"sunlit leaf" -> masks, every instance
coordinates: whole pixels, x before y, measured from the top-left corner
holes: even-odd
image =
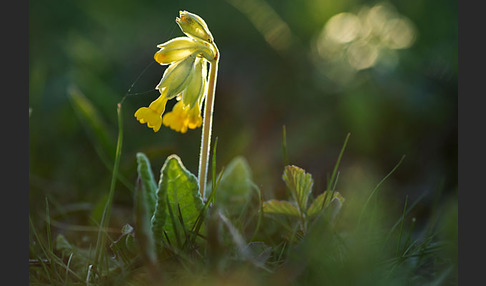
[[[311,217],[317,215],[321,210],[326,208],[335,200],[338,206],[341,206],[345,199],[344,198],[339,192],[333,192],[325,191],[317,197],[316,198],[309,207],[307,211],[307,215]]]
[[[313,182],[312,176],[304,171],[306,170],[293,165],[285,167],[284,173],[282,177],[298,205],[301,212],[305,211],[307,208],[307,204],[308,198],[312,190]]]
[[[265,214],[278,214],[294,216],[299,217],[300,215],[299,211],[295,205],[290,202],[286,201],[272,200],[270,200],[263,203],[263,210]]]
[[[177,155],[170,155],[167,159],[162,168],[157,195],[157,203],[154,217],[152,219],[152,228],[157,242],[161,242],[165,237],[164,230],[172,244],[181,239],[177,234],[182,234],[186,231],[192,229],[203,206],[203,202],[200,195],[197,178],[185,168],[180,159]],[[182,219],[183,225],[181,223]]]

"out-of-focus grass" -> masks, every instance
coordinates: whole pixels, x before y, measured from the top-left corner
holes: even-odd
[[[220,174],[207,195],[210,199],[203,210],[201,201],[190,197],[198,194],[196,177],[184,168],[178,156],[170,156],[162,168],[157,192],[150,185],[155,184],[146,155],[138,154],[139,174],[134,205],[135,231],[128,223],[114,235],[107,230],[110,214],[117,207],[112,205],[118,173],[113,172],[112,184],[98,235],[87,236],[85,241],[73,235],[67,240],[65,234],[52,231],[50,206],[47,198],[43,227],[36,226],[30,219],[30,282],[37,284],[61,284],[80,283],[108,285],[151,285],[162,282],[189,285],[211,285],[220,283],[260,285],[318,285],[322,284],[345,285],[457,285],[457,199],[442,203],[438,192],[430,214],[426,219],[414,217],[419,200],[411,202],[406,198],[401,212],[389,207],[381,188],[400,166],[404,157],[373,188],[362,183],[360,191],[353,191],[349,184],[340,191],[347,200],[340,199],[340,208],[332,210],[332,201],[312,220],[301,213],[299,220],[263,216],[262,199],[260,191],[255,201],[251,196],[253,185],[251,168],[242,157],[235,158]],[[313,178],[302,169],[290,177],[286,170],[282,178],[292,194],[286,193],[287,197],[296,200],[295,204],[302,205],[302,192],[312,193]],[[348,134],[331,175],[329,186],[341,186],[337,182],[340,162],[349,138]],[[121,134],[117,144],[117,161],[121,156]],[[150,198],[149,189],[159,197],[157,204]],[[216,178],[216,152],[213,161],[213,182]],[[158,231],[159,235],[151,235],[150,223]],[[123,130],[121,122],[123,117],[119,106],[120,134]],[[151,220],[149,214],[154,204],[156,209]],[[43,236],[38,233],[39,228],[46,232]],[[153,223],[163,217],[161,224]],[[119,170],[116,161],[114,169]],[[214,196],[214,192],[224,194]]]
[[[31,251],[30,282],[38,284],[62,284],[90,282],[97,284],[138,285],[153,285],[155,276],[170,284],[193,285],[235,284],[258,285],[319,285],[323,284],[346,285],[457,285],[457,201],[438,202],[427,220],[415,216],[420,201],[404,200],[402,211],[390,210],[383,195],[371,189],[364,189],[360,192],[342,191],[346,199],[338,215],[331,221],[325,211],[309,224],[305,233],[289,224],[290,228],[284,227],[273,218],[265,216],[254,234],[248,230],[248,225],[255,224],[252,210],[258,210],[259,201],[241,202],[235,204],[246,204],[250,211],[242,209],[239,214],[232,214],[233,210],[221,208],[229,202],[218,200],[211,206],[204,222],[207,231],[202,231],[203,236],[188,248],[183,241],[191,238],[192,234],[189,229],[179,232],[178,244],[163,247],[158,260],[143,258],[154,254],[155,246],[150,247],[152,252],[139,256],[138,251],[147,251],[144,241],[148,231],[142,236],[142,225],[135,225],[136,232],[125,226],[121,236],[110,235],[116,245],[111,246],[115,256],[108,251],[102,259],[108,262],[109,268],[102,270],[96,267],[93,247],[81,247],[79,239],[68,241],[59,233],[55,239],[50,226],[50,213],[46,199],[46,234],[39,234],[36,227],[31,223]],[[142,201],[137,201],[134,211],[139,214]],[[177,217],[166,217],[169,223]],[[222,184],[220,191],[229,191]]]

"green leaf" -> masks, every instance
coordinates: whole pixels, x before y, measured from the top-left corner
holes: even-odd
[[[239,215],[250,199],[253,184],[251,170],[248,163],[244,157],[238,156],[231,161],[226,168],[219,184],[217,192],[215,195],[215,203],[230,216],[235,215]]]
[[[344,203],[345,199],[344,198],[339,192],[335,192],[325,191],[317,197],[316,198],[309,207],[307,211],[307,215],[311,217],[316,216],[321,210],[327,208],[335,199],[339,207],[340,206]]]
[[[192,229],[203,206],[203,202],[199,192],[198,182],[196,177],[186,169],[177,155],[171,155],[166,160],[161,170],[161,174],[157,196],[157,201],[155,213],[152,219],[152,226],[156,243],[161,242],[165,232],[172,245],[175,241],[181,242],[180,234]]]
[[[293,165],[285,167],[284,173],[282,177],[285,182],[287,186],[290,190],[293,197],[297,203],[302,214],[307,208],[307,204],[308,198],[312,190],[313,182],[312,176],[304,171],[306,170]]]
[[[156,200],[157,185],[154,178],[151,168],[150,161],[144,153],[139,152],[136,155],[138,167],[137,169],[139,178],[141,178],[142,187],[146,190],[145,196],[147,201],[147,205],[148,213],[151,217],[153,215],[155,210]]]
[[[157,253],[156,246],[150,220],[151,215],[149,202],[147,197],[148,193],[148,189],[143,186],[142,180],[140,175],[137,181],[135,193],[135,238],[141,252],[141,254],[144,260],[152,263],[157,260]],[[139,157],[137,153],[137,158]],[[152,208],[155,209],[155,206]]]
[[[263,203],[263,210],[265,214],[280,214],[293,216],[300,217],[300,215],[299,211],[295,205],[290,202],[286,201],[274,200],[270,200]]]

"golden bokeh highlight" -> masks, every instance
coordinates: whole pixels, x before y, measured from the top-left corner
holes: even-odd
[[[398,55],[391,50],[407,49],[413,45],[417,36],[417,31],[413,22],[397,12],[394,6],[388,3],[382,3],[372,6],[362,6],[357,13],[341,12],[329,18],[315,40],[314,50],[321,64],[326,65],[327,77],[343,80],[343,70],[353,74],[358,71],[371,68],[382,62],[389,68],[396,65]],[[336,65],[345,65],[348,67],[336,67]],[[335,74],[336,70],[341,72]],[[347,76],[346,78],[352,78],[352,76]]]
[[[324,33],[327,35],[328,39],[337,43],[348,43],[356,39],[360,32],[360,20],[355,14],[349,13],[340,13],[330,18],[328,22],[324,28]]]

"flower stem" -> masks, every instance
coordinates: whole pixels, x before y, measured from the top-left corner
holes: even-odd
[[[198,180],[199,180],[199,190],[201,197],[205,198],[204,197],[208,168],[209,156],[211,140],[212,125],[212,121],[214,105],[215,93],[215,89],[217,77],[219,58],[219,52],[215,44],[213,42],[213,46],[216,52],[216,56],[210,63],[210,70],[208,88],[207,96],[205,104],[204,115],[202,129],[202,135],[200,152]]]

